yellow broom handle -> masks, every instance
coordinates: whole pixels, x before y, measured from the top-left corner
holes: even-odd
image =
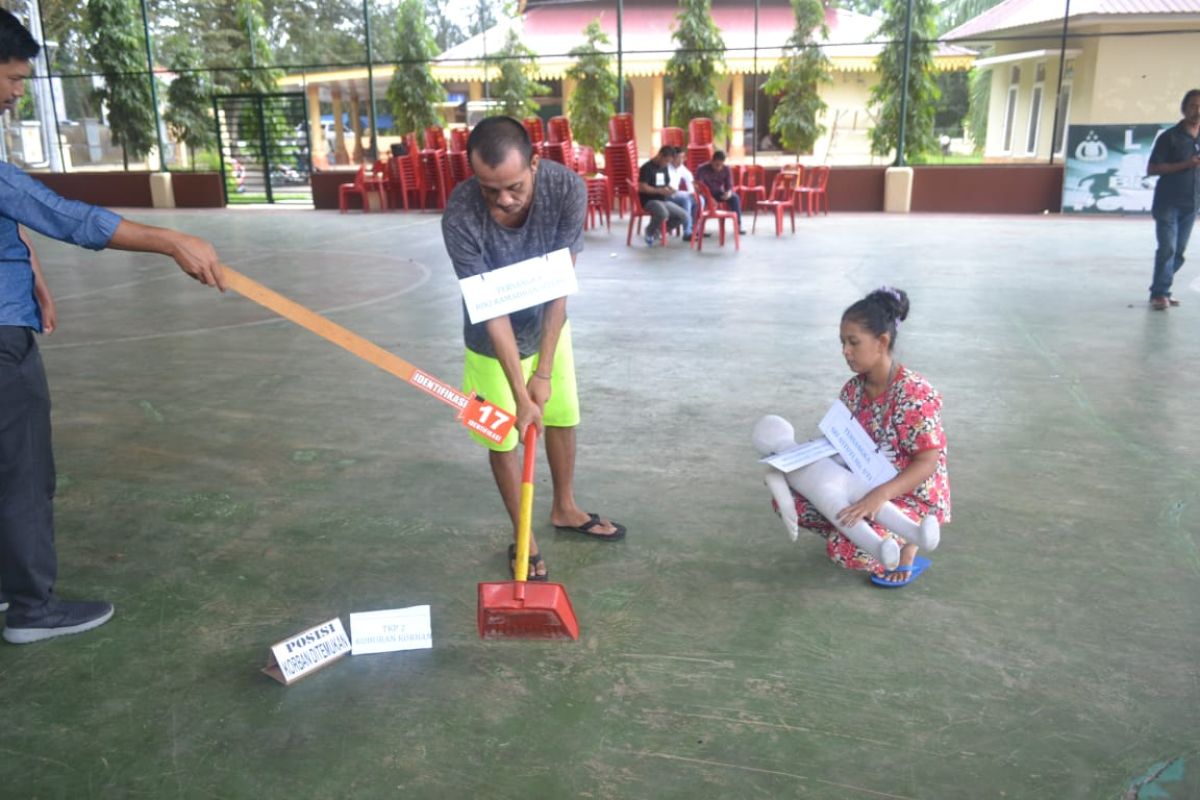
[[[526,430],[524,442],[524,455],[518,523],[514,577],[519,582],[525,582],[528,576],[534,489],[533,476],[536,453],[537,429],[531,424]]]

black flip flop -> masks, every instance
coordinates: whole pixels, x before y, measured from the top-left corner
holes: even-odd
[[[529,555],[529,567],[526,581],[534,582],[543,582],[548,581],[548,569],[545,574],[539,575],[536,570],[537,565],[544,563],[544,559],[540,553]],[[510,562],[514,562],[516,557],[516,544],[510,544],[508,548],[508,557]],[[515,580],[515,571],[510,564],[510,573]]]
[[[589,512],[589,520],[578,526],[564,526],[556,525],[556,529],[579,533],[592,538],[608,541],[617,541],[626,537],[626,527],[614,521],[610,521],[616,530],[611,534],[593,533],[592,530],[601,524],[599,515]]]

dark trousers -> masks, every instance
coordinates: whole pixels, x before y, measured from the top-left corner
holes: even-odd
[[[55,489],[55,470],[51,445],[50,396],[42,360],[32,330],[26,327],[0,326],[0,589],[9,597],[9,623],[38,618],[51,603],[57,571],[52,506]]]
[[[1151,298],[1160,297],[1170,297],[1174,276],[1182,267],[1185,260],[1184,255],[1197,215],[1197,208],[1166,207],[1155,211],[1157,247],[1152,282],[1149,290]]]

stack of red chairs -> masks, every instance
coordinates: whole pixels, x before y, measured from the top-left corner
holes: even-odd
[[[802,182],[798,182],[794,190],[795,205],[800,206],[803,202],[806,215],[810,216],[819,211],[823,202],[826,215],[829,210],[827,188],[831,167],[822,165],[814,167],[807,171]]]
[[[467,152],[467,142],[469,135],[468,129],[460,127],[451,128],[450,146],[447,158],[449,170],[453,185],[466,180],[473,175]]]
[[[576,168],[574,146],[571,133],[569,119],[564,116],[555,116],[549,120],[547,140],[542,145],[541,151],[543,157],[563,164],[574,172]]]
[[[662,146],[669,146],[683,148],[685,143],[683,129],[675,127],[666,127],[661,130],[661,138]]]
[[[607,179],[603,176],[585,178],[587,190],[587,201],[585,223],[585,229],[595,228],[600,220],[605,221],[607,230],[611,231],[611,199]]]
[[[523,120],[523,124],[529,135],[531,141],[536,149],[545,139],[542,121],[539,117],[528,117]]]
[[[422,208],[444,209],[446,205],[446,200],[450,190],[450,178],[448,160],[444,149],[428,149],[420,150],[419,158],[422,195]]]
[[[635,139],[633,117],[632,113],[621,113],[610,116],[609,125],[609,144],[621,144]]]
[[[388,192],[392,199],[391,206],[408,210],[413,207],[421,209],[423,193],[420,178],[420,169],[419,154],[415,147],[415,136],[410,134],[404,138],[409,149],[406,155],[392,157],[388,163]]]
[[[635,141],[630,140],[617,144],[609,143],[605,148],[605,172],[617,200],[619,217],[624,215],[627,204],[631,203],[629,186],[632,181],[634,185],[634,194],[636,194],[636,184],[639,165],[637,161],[638,154]]]
[[[740,170],[740,179],[735,181],[735,192],[739,195],[744,210],[749,210],[752,206],[748,204],[753,200],[755,208],[758,202],[767,198],[767,188],[765,184],[765,171],[763,165],[743,165]]]
[[[443,129],[439,126],[430,126],[425,129],[424,134],[424,141],[425,149],[439,149],[443,151],[447,149],[445,135]]]
[[[688,136],[689,141],[686,156],[686,163],[689,169],[694,173],[701,164],[711,161],[714,150],[712,120],[707,118],[697,118],[689,121]]]
[[[585,145],[575,145],[575,158],[576,172],[583,176],[588,176],[595,175],[598,171],[594,149]]]

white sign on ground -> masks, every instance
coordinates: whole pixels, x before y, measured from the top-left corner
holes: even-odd
[[[432,648],[430,605],[420,605],[411,607],[367,612],[351,613],[350,618],[353,654],[357,655]]]
[[[350,653],[351,645],[339,618],[335,618],[301,632],[272,646],[267,666],[262,670],[265,674],[286,685],[322,668]]]
[[[568,248],[558,250],[485,273],[464,278],[459,281],[470,321],[474,324],[535,306],[577,292],[578,285],[574,267]]]

